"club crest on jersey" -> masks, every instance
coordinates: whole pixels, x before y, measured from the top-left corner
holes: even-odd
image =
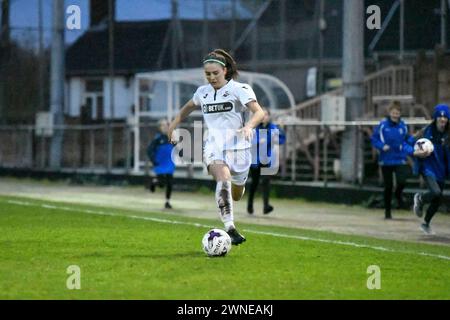
[[[228,97],[230,94],[228,91],[225,91],[225,93],[223,95],[224,98]]]
[[[225,103],[206,104],[202,106],[203,112],[205,114],[219,113],[224,112],[228,112],[232,110],[233,108],[233,106],[231,102],[223,102]]]

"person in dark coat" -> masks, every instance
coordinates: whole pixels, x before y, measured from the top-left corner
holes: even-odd
[[[256,191],[260,182],[261,182],[263,194],[263,213],[268,214],[273,211],[274,207],[269,204],[270,186],[270,181],[271,175],[261,175],[261,170],[264,168],[268,168],[274,165],[274,160],[275,154],[272,154],[272,144],[277,142],[280,146],[285,143],[285,132],[275,124],[270,121],[270,112],[267,108],[263,108],[264,112],[264,117],[262,122],[255,128],[256,132],[254,136],[254,143],[256,146],[256,161],[251,161],[253,162],[250,168],[251,184],[250,184],[247,208],[247,212],[250,214],[254,214],[253,202]]]
[[[416,135],[416,139],[425,138],[429,139],[433,143],[434,149],[432,152],[415,152],[415,160],[414,173],[419,174],[423,177],[428,189],[426,192],[416,193],[414,197],[414,212],[420,219],[423,215],[423,209],[425,204],[430,204],[426,212],[423,222],[420,227],[425,234],[434,234],[430,226],[431,221],[438,209],[442,201],[445,184],[445,179],[449,176],[450,170],[449,122],[450,114],[449,106],[444,104],[440,104],[435,107],[433,115],[433,121]]]
[[[413,151],[414,138],[409,133],[407,124],[401,118],[401,107],[399,102],[393,101],[388,108],[388,116],[380,122],[375,129],[371,138],[372,146],[379,151],[379,164],[381,167],[384,184],[384,197],[385,219],[392,219],[391,206],[393,186],[393,176],[396,175],[396,186],[395,195],[399,208],[405,208],[403,197],[403,191],[405,187],[407,178],[410,173],[410,168],[407,164],[407,156],[412,155]]]
[[[151,178],[149,188],[154,193],[156,185],[162,188],[166,187],[166,197],[165,208],[170,209],[172,208],[170,201],[173,184],[173,174],[175,170],[175,165],[172,159],[172,152],[174,145],[170,142],[167,134],[168,132],[169,124],[166,119],[163,119],[158,122],[159,126],[159,131],[151,142],[147,148],[147,154],[149,159],[153,165],[153,170],[157,178]]]

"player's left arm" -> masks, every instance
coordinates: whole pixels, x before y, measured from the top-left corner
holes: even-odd
[[[156,149],[157,149],[158,136],[156,136],[148,146],[147,149],[147,153],[148,159],[154,164],[152,165],[156,165],[155,160]]]
[[[416,141],[416,139],[410,134],[409,133],[409,128],[406,124],[406,131],[405,138],[402,144],[402,149],[405,150],[407,155],[413,155],[414,151],[414,145]]]
[[[253,100],[246,104],[247,108],[254,114],[252,116],[245,126],[237,132],[242,132],[246,138],[251,139],[253,134],[253,129],[257,127],[262,121],[264,117],[264,112],[261,107],[257,101]]]
[[[275,136],[273,132],[272,135],[273,136],[277,139],[275,141],[273,141],[280,145],[282,145],[284,144],[286,140],[286,136],[284,131],[280,126],[276,125],[274,125],[274,129],[276,129],[278,134],[276,135]]]

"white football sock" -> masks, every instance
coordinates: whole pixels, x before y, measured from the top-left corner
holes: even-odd
[[[219,214],[222,221],[225,227],[225,232],[232,228],[234,228],[233,204],[231,193],[231,181],[218,181],[216,187],[216,191],[215,196]]]

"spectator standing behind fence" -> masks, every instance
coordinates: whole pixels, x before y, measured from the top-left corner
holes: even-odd
[[[158,122],[159,127],[158,132],[147,148],[147,154],[149,159],[153,165],[153,170],[156,176],[150,178],[150,182],[149,189],[154,193],[156,185],[162,188],[166,188],[165,196],[166,196],[165,209],[171,209],[170,201],[173,183],[173,174],[175,170],[175,165],[171,157],[174,146],[169,141],[168,134],[169,124],[166,119],[163,119]]]
[[[250,215],[254,213],[253,202],[255,193],[257,189],[260,179],[263,193],[263,214],[269,214],[274,208],[269,204],[270,186],[270,181],[271,175],[261,175],[261,168],[267,168],[274,164],[275,160],[274,158],[275,154],[272,154],[272,144],[277,143],[281,145],[285,143],[285,134],[278,126],[270,121],[270,112],[267,108],[263,108],[264,112],[264,117],[262,121],[256,129],[256,132],[253,143],[256,144],[256,151],[257,157],[256,161],[251,161],[253,162],[250,168],[251,182],[248,200],[247,211]],[[274,148],[273,152],[276,152],[276,148]]]
[[[399,101],[393,101],[388,108],[388,116],[380,122],[380,123],[375,129],[371,139],[372,146],[379,151],[379,164],[381,167],[384,184],[384,197],[385,219],[392,219],[391,209],[391,205],[393,186],[393,178],[394,172],[396,177],[396,185],[395,196],[397,200],[399,208],[405,209],[405,205],[403,199],[403,192],[410,169],[407,163],[407,156],[412,155],[413,151],[414,138],[409,134],[407,125],[401,118],[401,107]]]
[[[414,170],[415,174],[419,174],[423,177],[428,189],[426,193],[416,193],[414,197],[414,212],[418,217],[422,217],[424,205],[428,203],[429,205],[425,215],[424,220],[420,227],[425,234],[434,234],[430,226],[430,222],[437,211],[442,201],[445,184],[445,179],[450,175],[450,152],[449,123],[450,113],[449,106],[444,104],[436,105],[433,115],[433,121],[427,126],[416,134],[415,139],[425,138],[429,139],[433,144],[435,150],[429,153],[425,150],[422,154],[419,149],[414,153],[415,157],[415,165]]]

